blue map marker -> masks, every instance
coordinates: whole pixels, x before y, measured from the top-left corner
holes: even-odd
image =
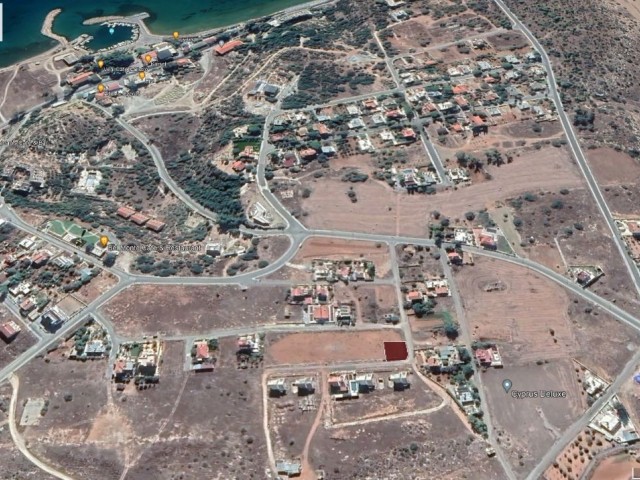
[[[503,379],[502,385],[506,393],[508,393],[512,386],[512,384],[511,380],[507,379],[505,379],[504,381]]]
[[[109,32],[112,36],[114,34],[115,30],[112,26],[110,29],[109,27]]]

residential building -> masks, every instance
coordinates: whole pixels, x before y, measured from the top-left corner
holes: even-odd
[[[0,335],[7,344],[14,340],[21,330],[21,327],[14,321],[9,321],[0,325]]]
[[[232,51],[243,44],[243,42],[239,40],[232,40],[220,46],[215,47],[214,50],[217,54],[222,56]]]

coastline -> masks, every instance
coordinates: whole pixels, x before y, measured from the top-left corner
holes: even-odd
[[[50,38],[58,42],[63,46],[66,46],[68,40],[64,37],[54,33],[52,29],[55,18],[63,11],[60,7],[49,12],[45,18],[41,30],[42,35]]]
[[[0,71],[2,71],[13,68],[18,65],[27,64],[45,58],[61,48],[65,48],[69,46],[69,40],[65,37],[54,32],[53,25],[55,18],[62,12],[62,8],[56,8],[48,13],[43,22],[41,30],[41,34],[46,37],[52,39],[58,43],[58,45],[37,54],[23,58],[9,65],[0,67]],[[202,30],[187,34],[190,36],[205,36],[220,32],[220,31],[244,25],[249,22],[254,22],[265,18],[284,14],[306,9],[311,9],[326,4],[335,3],[337,0],[311,0],[279,10],[269,14],[248,18],[242,21]],[[118,21],[130,19],[133,17],[138,17],[135,22],[140,26],[142,32],[151,36],[162,37],[170,36],[171,32],[164,33],[152,31],[144,20],[150,16],[146,12],[127,16],[106,16],[94,17],[87,19],[82,22],[83,25],[94,25],[113,20]]]
[[[94,17],[83,21],[82,24],[85,25],[92,25],[99,24],[105,22],[122,20],[123,19],[127,17],[121,16],[102,16],[100,17]]]

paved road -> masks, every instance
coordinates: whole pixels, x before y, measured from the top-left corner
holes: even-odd
[[[564,110],[558,91],[556,79],[547,53],[537,39],[531,32],[509,9],[502,0],[494,0],[512,22],[515,30],[521,31],[540,53],[543,65],[547,73],[549,90],[549,98],[554,102],[556,110],[574,157],[587,183],[589,189],[602,215],[605,219],[617,248],[626,265],[637,292],[640,296],[640,271],[626,251],[626,246],[620,236],[612,214],[596,181],[581,148],[571,122]]]
[[[548,77],[549,97],[554,103],[556,110],[574,157],[586,181],[588,187],[600,211],[606,222],[618,251],[622,258],[633,281],[636,292],[640,295],[640,271],[627,253],[626,246],[620,236],[612,214],[605,200],[581,148],[571,122],[564,110],[558,91],[557,84],[550,60],[546,51],[534,35],[517,17],[502,0],[494,0],[511,21],[515,30],[521,31],[540,53],[542,62]],[[593,406],[588,412],[569,428],[547,453],[541,461],[532,471],[527,478],[532,480],[539,478],[547,467],[582,428],[587,425],[591,416],[596,412]],[[609,393],[593,405],[602,405],[606,396],[611,396],[633,372],[640,357],[640,354],[633,357],[611,387]],[[640,323],[637,319],[633,318],[625,322],[637,328]]]
[[[474,367],[475,373],[473,380],[477,387],[483,412],[483,420],[487,426],[488,440],[496,451],[496,456],[500,463],[505,473],[510,480],[515,480],[516,477],[506,456],[496,436],[494,427],[490,412],[489,404],[485,394],[485,389],[481,373]],[[461,332],[461,338],[468,351],[472,354],[472,337],[466,317],[466,313],[450,266],[446,255],[442,252],[440,259],[441,267],[445,275],[449,280],[449,285],[456,313]]]

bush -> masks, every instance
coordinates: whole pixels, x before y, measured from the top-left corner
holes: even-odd
[[[266,268],[269,264],[269,262],[265,260],[260,260],[258,263],[258,268],[262,269]]]
[[[563,202],[561,200],[557,199],[553,201],[551,205],[551,208],[558,210],[563,208],[564,206]]]
[[[513,221],[514,226],[517,228],[521,227],[523,224],[523,220],[519,218],[514,218]]]
[[[475,217],[475,213],[470,211],[465,213],[465,218],[469,221],[473,221]]]

